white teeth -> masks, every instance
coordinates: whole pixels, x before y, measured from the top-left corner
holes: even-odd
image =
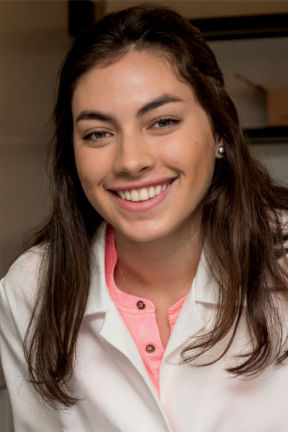
[[[137,190],[133,189],[131,191],[131,200],[135,202],[138,202],[139,200],[139,195]]]
[[[149,189],[149,197],[152,198],[155,196],[155,189],[152,185]]]
[[[131,200],[131,196],[130,191],[126,190],[124,194],[124,198],[127,200]],[[121,197],[122,199],[122,196]]]
[[[149,194],[147,190],[148,189],[142,188],[140,191],[139,195],[140,201],[143,201],[149,199]]]
[[[161,191],[161,185],[157,185],[155,191],[156,195],[158,195]]]
[[[157,195],[158,195],[167,188],[169,184],[166,184],[162,185],[151,186],[147,189],[148,188],[142,188],[139,190],[134,189],[130,190],[120,191],[117,192],[119,196],[123,199],[135,202],[144,201],[153,198]]]

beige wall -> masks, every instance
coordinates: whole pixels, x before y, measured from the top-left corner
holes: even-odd
[[[45,176],[44,151],[50,138],[50,129],[49,122],[52,110],[56,75],[62,58],[70,43],[67,30],[67,1],[45,1],[0,1],[0,191],[0,275],[3,275],[9,265],[22,247],[23,234],[40,222],[48,207],[47,182]]]
[[[250,15],[288,12],[288,0],[158,0],[155,3],[166,5],[172,7],[187,17],[192,18],[201,18],[216,17],[238,15]],[[137,0],[107,0],[103,2],[106,12],[108,12],[141,3]],[[96,4],[100,0],[94,0]]]

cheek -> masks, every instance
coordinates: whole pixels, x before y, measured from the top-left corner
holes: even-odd
[[[84,189],[88,187],[92,187],[93,185],[98,184],[105,175],[107,169],[106,164],[101,161],[96,157],[94,152],[84,151],[86,150],[80,151],[75,150],[75,161],[78,174],[81,183]]]
[[[101,210],[99,207],[99,201],[101,201],[101,182],[102,174],[94,160],[88,159],[81,157],[75,157],[76,165],[77,170],[79,179],[84,193],[86,197],[94,209],[101,214]]]
[[[166,154],[167,162],[172,166],[182,172],[191,175],[199,175],[204,176],[214,170],[215,156],[215,144],[210,142],[194,141],[190,139],[179,141],[170,144]]]
[[[207,148],[206,147],[205,151],[199,152],[198,156],[194,159],[192,165],[191,163],[191,168],[194,171],[196,179],[198,179],[208,186],[210,185],[214,171],[215,164],[215,160],[214,147],[211,146]]]

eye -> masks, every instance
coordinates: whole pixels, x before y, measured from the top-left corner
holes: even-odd
[[[172,127],[178,123],[179,123],[180,120],[168,117],[166,118],[161,118],[152,125],[152,128],[156,129],[163,128],[168,128]]]
[[[83,138],[83,140],[88,141],[97,141],[102,140],[106,138],[110,137],[113,135],[109,132],[100,130],[98,131],[94,131],[84,135]]]

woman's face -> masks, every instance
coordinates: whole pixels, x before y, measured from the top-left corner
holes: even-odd
[[[165,58],[152,52],[131,50],[113,64],[103,67],[96,67],[82,76],[77,83],[72,100],[74,150],[78,173],[84,191],[88,199],[97,212],[114,227],[116,234],[137,242],[149,242],[179,233],[184,228],[199,229],[199,217],[201,213],[201,203],[210,185],[213,173],[217,148],[208,117],[196,98],[190,86],[179,80]]]

